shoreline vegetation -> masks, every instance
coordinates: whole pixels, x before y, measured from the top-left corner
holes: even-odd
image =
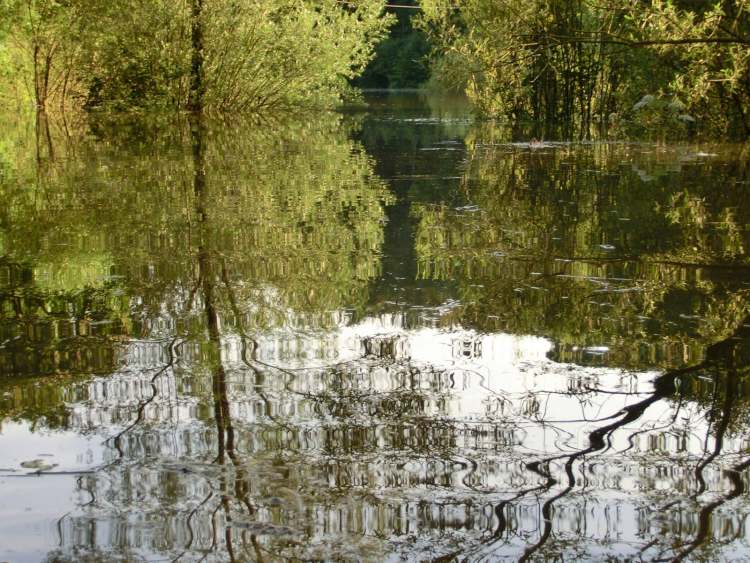
[[[465,0],[460,9],[442,0],[423,0],[420,22],[434,47],[433,80],[446,87],[464,91],[480,114],[515,121],[528,119],[549,125],[558,125],[571,137],[585,137],[592,128],[604,129],[625,124],[628,134],[659,134],[670,137],[691,134],[713,137],[750,137],[750,2],[743,0],[718,0],[698,3],[684,0],[637,2],[629,0],[570,0],[565,2],[497,0]]]
[[[0,11],[0,55],[6,83],[2,97],[7,104],[30,105],[47,112],[70,109],[99,110],[205,110],[220,113],[261,113],[307,106],[331,106],[345,98],[351,91],[348,81],[358,76],[371,58],[375,45],[385,37],[393,18],[383,12],[380,0],[360,0],[346,5],[336,0],[297,1],[293,0],[258,1],[198,0],[140,2],[125,0],[112,3],[87,0],[1,0]]]
[[[360,100],[359,90],[416,88],[465,94],[478,119],[501,119],[511,124],[535,122],[534,137],[580,139],[598,136],[680,138],[750,138],[750,0],[687,1],[571,0],[565,2],[500,0],[404,0],[394,4],[376,0],[274,0],[182,0],[177,2],[121,0],[116,3],[86,0],[0,0],[0,109],[18,113],[27,109],[49,114],[70,111],[185,111],[221,114],[268,114],[310,108],[331,108]]]

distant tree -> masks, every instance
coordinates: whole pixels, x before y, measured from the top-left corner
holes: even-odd
[[[396,6],[391,6],[386,9],[396,17],[388,37],[377,46],[374,57],[367,66],[362,76],[356,80],[355,84],[365,87],[411,88],[421,86],[429,77],[428,57],[430,46],[425,34],[412,24],[419,12],[418,2],[414,0],[400,0]]]

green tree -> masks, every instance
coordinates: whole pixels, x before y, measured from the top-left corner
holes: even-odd
[[[77,0],[5,0],[0,6],[0,17],[4,22],[5,31],[0,27],[0,51],[6,59],[6,86],[0,94],[0,99],[12,97],[31,101],[40,112],[46,111],[53,100],[63,104],[75,81],[76,56],[79,48],[73,30],[83,30],[88,20],[85,16],[86,6]]]
[[[258,111],[291,106],[329,104],[341,98],[347,91],[347,81],[360,74],[391,22],[379,1],[369,0],[350,5],[332,0],[266,2],[258,0],[152,1],[82,2],[75,0],[6,0],[3,9],[15,22],[10,38],[1,42],[18,63],[18,79],[31,84],[37,104],[41,109],[52,94],[88,108],[188,108],[199,62],[201,78],[200,90],[206,109],[228,111]]]
[[[572,126],[585,136],[592,123],[606,123],[613,120],[630,120],[642,125],[685,129],[695,121],[706,131],[749,135],[750,12],[746,0],[717,0],[705,3],[674,2],[657,0],[645,3],[626,0],[604,3],[587,0],[560,2],[537,0],[531,2],[468,0],[459,6],[439,0],[425,0],[422,24],[438,47],[436,70],[445,82],[464,89],[477,108],[484,115],[541,121]]]

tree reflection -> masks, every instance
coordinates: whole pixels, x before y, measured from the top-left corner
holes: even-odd
[[[746,413],[748,363],[745,349],[749,342],[748,292],[743,281],[747,263],[748,232],[742,225],[749,212],[741,187],[747,177],[746,160],[731,153],[709,154],[687,148],[662,156],[643,146],[596,146],[574,150],[567,144],[547,144],[544,151],[510,143],[493,146],[480,138],[475,143],[463,180],[469,204],[456,208],[439,205],[421,205],[414,212],[420,223],[416,241],[422,277],[459,280],[463,305],[451,311],[451,321],[484,329],[549,335],[561,344],[555,357],[592,363],[605,353],[610,361],[635,367],[665,366],[670,369],[653,381],[654,392],[599,420],[606,423],[589,432],[587,447],[525,463],[525,470],[537,475],[540,482],[516,492],[496,505],[497,525],[489,539],[474,549],[452,552],[444,559],[484,557],[510,539],[512,509],[529,496],[546,496],[539,512],[541,527],[537,540],[524,549],[521,561],[555,557],[557,547],[549,546],[556,524],[555,507],[586,483],[586,458],[602,455],[613,447],[613,435],[639,423],[650,406],[674,400],[674,412],[660,430],[674,433],[689,401],[702,404],[707,423],[702,456],[694,462],[690,500],[698,515],[693,539],[668,536],[649,541],[640,554],[681,561],[710,540],[714,510],[745,492],[742,472],[749,466],[741,451],[726,452],[725,438],[731,420],[740,421]],[[730,483],[728,491],[707,503],[697,500],[709,490],[703,471],[728,453],[741,459],[723,469]],[[640,434],[654,432],[649,428],[629,432],[629,451]],[[726,187],[720,194],[705,192],[718,183]],[[573,392],[584,396],[604,390],[588,388]],[[668,350],[681,342],[684,351],[677,356]],[[742,429],[734,435],[748,439]]]
[[[333,122],[310,123],[301,132],[290,127],[267,137],[267,129],[249,137],[215,136],[201,118],[191,124],[186,161],[183,141],[172,133],[164,140],[137,125],[131,137],[127,126],[113,135],[107,125],[99,133],[106,142],[74,147],[85,155],[60,160],[54,175],[45,175],[37,188],[52,195],[40,204],[15,188],[23,179],[14,177],[2,185],[11,202],[3,234],[11,257],[31,264],[32,285],[24,293],[38,292],[40,261],[75,263],[66,253],[46,254],[55,233],[70,237],[88,229],[84,240],[99,242],[121,291],[127,292],[123,307],[113,312],[89,302],[79,311],[66,309],[85,322],[123,315],[125,332],[152,341],[166,353],[166,363],[151,371],[146,386],[136,383],[138,401],[123,407],[111,423],[124,425],[109,441],[117,455],[94,478],[81,480],[80,487],[91,492],[91,501],[80,508],[84,512],[100,508],[109,479],[121,483],[125,497],[137,496],[140,451],[147,451],[165,404],[175,400],[170,388],[181,375],[181,356],[195,343],[204,341],[198,356],[210,375],[216,452],[212,463],[221,468],[219,482],[190,513],[188,552],[202,531],[196,520],[199,507],[210,508],[211,497],[219,500],[210,518],[214,532],[212,543],[218,550],[216,510],[224,512],[224,544],[233,559],[234,533],[259,548],[247,519],[256,512],[248,495],[250,481],[237,454],[236,435],[230,409],[229,377],[221,357],[229,334],[239,330],[246,345],[245,323],[254,329],[334,324],[339,309],[361,307],[366,299],[369,279],[378,272],[378,247],[382,238],[383,205],[389,197],[370,169],[369,161]],[[196,405],[201,412],[202,379],[189,373],[185,383],[199,394]],[[86,293],[86,283],[101,284],[97,271],[78,280]],[[185,191],[185,170],[192,171],[192,193]],[[19,331],[17,320],[7,317],[2,327]],[[95,535],[88,535],[92,558],[97,550]],[[245,506],[244,515],[233,512],[239,502]],[[131,143],[145,134],[150,144]],[[125,350],[125,373],[133,360]],[[113,363],[103,372],[123,372]],[[72,294],[81,293],[71,278]],[[170,338],[176,331],[190,336]],[[52,277],[55,285],[68,278]],[[77,425],[69,416],[64,426]],[[194,479],[192,467],[184,473]],[[185,213],[184,203],[194,206]]]
[[[415,250],[420,276],[455,283],[455,299],[431,308],[420,302],[421,324],[408,324],[384,302],[379,280],[384,232],[388,191],[372,171],[372,162],[335,122],[264,129],[220,127],[198,117],[169,128],[100,124],[97,141],[84,139],[55,150],[54,166],[40,178],[38,199],[18,188],[19,176],[0,183],[12,204],[3,212],[4,261],[1,329],[5,340],[20,334],[24,347],[37,338],[58,354],[67,335],[50,337],[36,327],[49,316],[76,327],[78,339],[105,356],[100,370],[58,361],[49,372],[68,378],[38,387],[4,377],[3,420],[36,422],[60,433],[98,433],[105,441],[102,459],[75,476],[76,503],[59,522],[60,548],[47,556],[51,560],[173,560],[384,559],[389,556],[444,560],[593,558],[712,558],[712,549],[728,558],[743,540],[747,490],[748,306],[743,282],[746,210],[739,191],[708,199],[701,190],[711,177],[743,182],[745,165],[732,157],[709,170],[654,155],[632,161],[617,148],[556,148],[548,154],[506,144],[502,156],[471,154],[460,189],[433,203],[426,194],[411,208],[418,228]],[[47,373],[16,350],[16,356],[1,355],[4,375]],[[644,184],[635,168],[655,179]]]
[[[705,153],[696,148],[660,150],[641,145],[602,144],[578,147],[550,144],[544,149],[532,150],[523,144],[494,144],[481,137],[474,142],[463,181],[468,204],[457,207],[431,204],[418,205],[413,212],[420,222],[416,238],[420,276],[429,279],[458,279],[463,306],[455,310],[452,320],[482,329],[547,335],[559,343],[558,358],[586,363],[598,360],[596,346],[608,345],[610,361],[634,367],[656,366],[673,367],[700,360],[702,348],[726,334],[748,313],[747,289],[741,282],[749,266],[745,251],[750,241],[742,219],[750,215],[742,185],[748,173],[744,157],[734,148],[717,149],[720,154]],[[718,184],[726,187],[717,194],[713,187]]]

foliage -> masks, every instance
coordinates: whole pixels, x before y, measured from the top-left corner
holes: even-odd
[[[443,69],[448,63],[460,67],[452,73],[458,77],[465,76],[467,94],[481,112],[488,115],[552,121],[580,119],[582,123],[590,123],[594,115],[605,118],[613,110],[612,89],[619,81],[619,69],[610,64],[601,45],[576,44],[558,41],[557,36],[590,35],[593,29],[611,22],[601,22],[592,9],[582,0],[570,2],[549,2],[542,0],[527,2],[490,2],[482,0],[469,0],[457,10],[443,2],[424,2],[424,24],[441,47]]]
[[[318,100],[325,102],[343,93],[348,80],[357,77],[371,57],[374,44],[383,37],[391,18],[381,18],[381,3],[371,0],[356,3],[356,8],[346,10],[335,0],[299,3],[295,1],[274,2],[220,3],[208,4],[209,10],[206,14],[206,32],[209,39],[206,55],[207,104],[222,109],[258,109],[286,104],[303,104]]]
[[[6,0],[0,9],[9,24],[6,36],[0,31],[0,49],[7,61],[7,82],[0,89],[0,102],[9,105],[14,102],[16,106],[33,106],[42,111],[46,109],[50,101],[55,97],[62,104],[75,80],[73,71],[80,44],[75,33],[85,28],[87,20],[85,16],[86,4],[78,0]]]
[[[347,6],[335,0],[283,1],[245,0],[213,0],[204,2],[202,11],[194,22],[189,2],[120,0],[116,2],[89,2],[81,0],[5,0],[4,9],[17,20],[9,39],[0,43],[19,65],[15,75],[34,92],[38,107],[47,107],[51,98],[91,108],[185,108],[188,101],[194,46],[191,40],[191,26],[200,25],[204,39],[199,51],[204,60],[205,108],[217,110],[237,111],[332,103],[346,92],[347,81],[358,75],[370,58],[375,44],[385,34],[391,18],[383,15],[381,2],[366,0]]]
[[[677,96],[685,102],[689,114],[699,116],[706,129],[750,135],[750,3],[746,0],[716,0],[701,3],[671,2],[660,0],[651,3],[648,10],[642,10],[637,6],[629,9],[627,13],[638,33],[632,33],[631,38],[646,43],[662,63],[671,66],[675,69],[659,87],[663,91]]]
[[[429,72],[427,56],[431,47],[425,34],[414,28],[413,21],[417,10],[409,8],[416,5],[415,0],[399,1],[398,7],[387,7],[388,11],[396,16],[396,21],[391,28],[389,36],[377,46],[374,57],[369,63],[361,77],[354,82],[359,86],[373,88],[412,88],[421,86],[429,77]]]
[[[425,0],[421,24],[438,46],[436,70],[444,81],[463,87],[479,111],[486,115],[569,124],[585,136],[592,124],[634,119],[638,126],[651,128],[663,125],[684,133],[693,119],[705,130],[750,135],[750,13],[746,0],[718,0],[708,3],[687,3],[656,0],[646,3],[623,0],[605,3],[588,0],[575,0],[570,2],[469,0],[458,6],[441,0]],[[679,113],[655,121],[634,108],[646,95],[664,101],[663,107],[671,103],[684,104]]]

